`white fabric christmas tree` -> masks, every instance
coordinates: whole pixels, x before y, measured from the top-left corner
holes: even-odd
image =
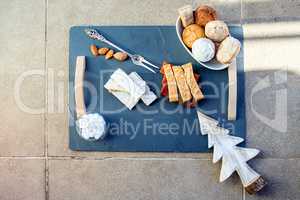
[[[250,148],[246,148],[235,146],[244,141],[242,138],[229,135],[229,130],[218,126],[218,122],[212,118],[198,111],[197,112],[202,136],[203,135],[208,135],[208,148],[213,147],[213,163],[218,162],[222,157],[222,164],[220,176],[220,182],[222,182],[232,175],[232,173],[236,171],[240,178],[243,185],[249,194],[253,194],[260,190],[264,187],[266,183],[263,178],[248,165],[247,161],[255,157],[259,152],[259,150]]]

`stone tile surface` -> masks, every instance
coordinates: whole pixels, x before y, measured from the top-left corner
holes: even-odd
[[[225,20],[231,22],[237,22],[240,18],[240,1],[234,0],[228,4],[224,4],[222,0],[210,1],[191,1],[187,0],[183,1],[180,0],[172,1],[171,5],[168,1],[150,1],[152,0],[142,1],[136,0],[132,1],[128,0],[122,1],[121,5],[119,1],[90,1],[87,3],[81,0],[70,0],[64,1],[52,0],[48,2],[47,44],[48,93],[48,108],[49,112],[47,118],[48,141],[49,155],[95,155],[103,157],[111,155],[115,156],[121,154],[90,153],[76,152],[71,152],[68,148],[68,125],[67,121],[68,115],[67,111],[68,91],[68,32],[70,27],[76,25],[85,25],[89,24],[98,25],[174,25],[177,17],[177,9],[181,6],[187,4],[197,5],[201,3],[208,3],[220,10],[220,17]],[[207,155],[196,155],[203,157],[207,157]],[[64,95],[59,95],[61,90]],[[133,154],[122,154],[127,156]],[[59,108],[62,104],[65,106]],[[150,156],[158,156],[156,154]],[[141,154],[134,155],[141,156]],[[142,154],[144,156],[148,154]]]
[[[300,167],[300,159],[257,159],[252,162],[252,164],[264,177],[268,181],[268,185],[260,192],[255,195],[246,195],[245,200],[262,200],[260,199],[267,200],[295,200],[299,199],[300,193],[300,175],[299,171]]]
[[[267,0],[258,1],[256,0],[242,0],[242,18],[243,22],[274,21],[284,21],[295,20],[295,19],[299,20],[299,16],[300,2],[299,0],[271,0],[273,1]]]
[[[298,147],[300,143],[300,137],[299,132],[300,106],[299,93],[295,92],[300,89],[299,82],[300,84],[300,79],[299,75],[292,74],[285,71],[264,71],[260,72],[249,72],[247,75],[247,95],[249,98],[247,105],[247,131],[247,145],[253,147],[259,148],[262,152],[262,157],[267,158],[271,157],[274,158],[300,158],[300,151]],[[276,76],[286,76],[288,82],[281,83],[277,83]],[[266,80],[266,87],[256,92],[256,89],[262,86]]]
[[[300,100],[299,90],[300,76],[298,67],[300,63],[295,53],[300,51],[300,39],[297,35],[300,29],[298,28],[297,23],[293,24],[282,24],[266,25],[250,24],[244,26],[245,40],[244,50],[245,54],[244,58],[246,71],[246,85],[247,127],[247,142],[248,146],[258,148],[262,150],[261,157],[284,158],[299,158],[300,154],[299,146],[300,138],[299,131],[300,126],[298,122],[300,118],[299,110]],[[281,37],[278,33],[281,28],[287,30]],[[290,36],[295,32],[296,36]]]
[[[244,35],[245,39],[244,41],[244,45],[245,67],[247,71],[263,71],[270,70],[287,69],[295,73],[300,74],[299,66],[300,62],[295,53],[299,51],[300,37],[300,22],[287,22],[285,23],[281,22],[279,23],[259,23],[247,24],[243,25]]]
[[[242,189],[239,179],[235,175],[223,184],[218,183],[219,166],[212,164],[210,160],[198,160],[188,159],[176,160],[128,159],[108,159],[104,160],[50,160],[49,171],[49,200],[86,199],[146,199],[157,199],[155,200],[164,199],[220,199],[242,200]]]
[[[0,120],[0,156],[40,156],[44,154],[44,115],[41,110],[45,105],[45,94],[44,61],[45,55],[44,51],[45,45],[45,16],[45,5],[44,1],[19,1],[14,0],[10,1],[0,1],[0,21],[1,25],[0,36],[0,52],[1,56],[0,63],[0,107],[1,111]]]
[[[45,161],[41,159],[34,159],[36,160],[28,159],[0,159],[0,200],[41,200],[45,199]]]

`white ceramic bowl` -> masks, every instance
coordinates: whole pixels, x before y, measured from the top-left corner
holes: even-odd
[[[201,62],[196,59],[193,55],[191,50],[183,43],[182,36],[183,29],[184,29],[182,25],[180,17],[179,16],[176,22],[176,30],[178,38],[182,45],[185,49],[198,63],[207,68],[213,70],[222,70],[227,68],[230,64],[223,64],[218,62],[215,58],[208,62]]]

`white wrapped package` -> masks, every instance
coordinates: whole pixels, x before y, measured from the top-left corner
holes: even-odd
[[[149,105],[157,99],[157,97],[154,92],[151,91],[149,87],[143,79],[135,72],[131,72],[129,75],[130,78],[138,85],[145,88],[145,93],[141,98],[145,105],[149,106]]]
[[[122,70],[121,69],[117,69],[111,76],[104,86],[104,87],[118,99],[129,109],[131,110],[138,102],[141,98],[144,103],[147,106],[157,99],[157,96],[151,91],[149,87],[143,79],[135,72],[133,72],[128,75]]]
[[[118,69],[111,75],[111,79],[120,87],[120,89],[126,90],[132,97],[136,98],[140,98],[145,92],[145,88],[143,87],[139,87],[124,71],[120,69]]]
[[[78,132],[80,136],[87,140],[95,140],[102,139],[105,137],[106,131],[106,123],[103,117],[100,115],[96,113],[92,114],[88,114],[84,115],[81,117],[76,121],[77,128],[79,129]]]
[[[107,90],[111,93],[120,101],[130,110],[134,107],[145,93],[146,91],[145,85],[140,85],[140,83],[137,84],[137,83],[132,80],[132,78],[127,75],[123,70],[119,69],[117,69],[111,76],[104,86]]]
[[[119,69],[117,69],[111,76],[110,78],[104,86],[104,87],[123,103],[127,108],[131,110],[138,102],[145,92],[145,87],[138,86],[123,70]]]
[[[120,101],[130,110],[137,104],[141,96],[136,96],[138,97],[132,96],[128,91],[124,91],[126,90],[120,88],[116,82],[112,79],[109,79],[105,85],[103,86],[111,93]]]

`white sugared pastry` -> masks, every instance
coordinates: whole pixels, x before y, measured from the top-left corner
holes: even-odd
[[[79,133],[84,139],[89,140],[95,140],[102,139],[105,137],[106,131],[106,123],[103,117],[97,113],[92,113],[94,114],[88,114],[84,115],[77,120],[76,122],[77,128],[78,128],[80,132]]]
[[[203,62],[207,62],[211,60],[214,57],[215,53],[215,47],[214,43],[210,40],[206,38],[200,38],[193,43],[192,48],[192,52],[194,56],[198,61]]]
[[[228,35],[229,37],[229,30],[227,25],[223,21],[215,20],[216,21],[211,21],[206,24],[205,29],[205,34],[207,37],[215,42],[220,42],[224,40]]]
[[[231,63],[233,59],[237,56],[240,50],[241,45],[239,41],[239,40],[236,39],[232,37],[227,37],[226,39],[222,41],[219,47],[216,55],[216,59],[221,63],[226,64]]]

